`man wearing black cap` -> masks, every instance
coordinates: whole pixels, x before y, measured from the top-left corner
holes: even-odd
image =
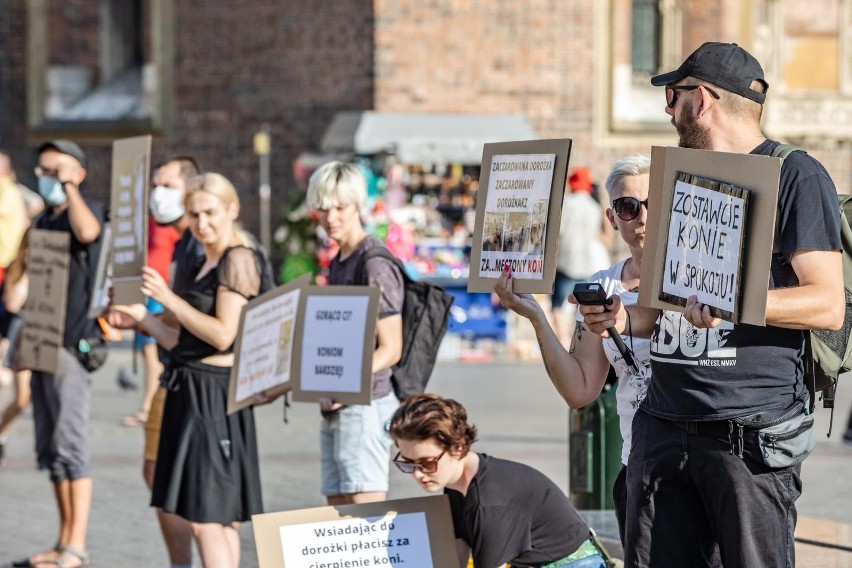
[[[100,250],[104,210],[102,206],[85,201],[79,189],[86,176],[86,156],[78,145],[68,140],[54,140],[42,144],[38,150],[38,192],[46,203],[46,209],[34,222],[34,228],[68,232],[71,238],[64,338],[64,349],[60,351],[60,365],[56,375],[36,371],[32,373],[32,397],[36,435],[36,449],[39,468],[48,470],[53,484],[60,514],[60,533],[55,547],[15,564],[26,566],[57,565],[69,568],[88,565],[86,537],[92,495],[91,458],[87,432],[89,416],[90,398],[88,373],[76,357],[79,341],[98,336],[97,322],[87,317],[91,291],[91,280]]]
[[[633,443],[627,480],[628,496],[626,562],[627,566],[708,566],[716,540],[724,566],[777,567],[794,566],[795,502],[801,492],[800,463],[813,447],[807,412],[808,396],[803,381],[803,329],[840,329],[845,309],[836,187],[821,164],[803,152],[794,152],[784,160],[781,171],[776,233],[764,327],[720,321],[692,296],[681,315],[675,312],[630,308],[633,335],[650,335],[653,380],[633,424]],[[759,63],[737,44],[705,43],[676,70],[653,78],[652,85],[665,87],[667,111],[684,147],[747,154],[771,155],[779,143],[764,138],[759,125],[768,86]],[[608,313],[597,307],[580,306],[588,327],[599,333],[612,324],[620,331],[628,327],[625,312],[617,298]],[[786,453],[782,444],[797,441],[800,450]],[[770,441],[766,427],[777,429]]]

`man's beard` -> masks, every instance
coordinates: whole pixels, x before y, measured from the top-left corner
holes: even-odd
[[[672,123],[673,123],[679,136],[679,146],[684,148],[701,149],[708,147],[708,133],[699,126],[693,112],[693,106],[690,101],[684,104],[679,121],[676,122],[672,117]]]

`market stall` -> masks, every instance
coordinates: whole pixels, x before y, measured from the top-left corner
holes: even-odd
[[[511,115],[386,113],[371,111],[338,112],[322,138],[320,149],[323,155],[350,155],[360,164],[368,180],[371,214],[368,220],[372,232],[385,239],[389,248],[402,260],[413,277],[436,282],[456,297],[448,330],[467,339],[491,338],[500,341],[505,340],[506,328],[501,307],[493,305],[489,294],[467,294],[470,246],[483,145],[488,142],[537,139],[522,116]]]

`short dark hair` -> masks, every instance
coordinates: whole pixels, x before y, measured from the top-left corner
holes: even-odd
[[[391,419],[389,429],[391,436],[396,440],[426,441],[431,439],[448,451],[459,450],[462,457],[468,453],[472,444],[476,441],[476,427],[468,423],[466,410],[460,403],[452,399],[446,399],[434,394],[421,394],[408,397],[396,411]]]
[[[180,176],[186,181],[203,173],[204,173],[198,162],[190,156],[186,155],[180,155],[171,157],[156,165],[155,170],[160,168],[168,164],[175,163],[179,164],[180,170]]]

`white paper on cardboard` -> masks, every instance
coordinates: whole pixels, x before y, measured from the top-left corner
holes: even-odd
[[[491,161],[483,226],[482,251],[478,273],[480,277],[499,278],[505,264],[511,265],[514,277],[539,280],[543,279],[543,270],[548,211],[556,154],[519,154],[515,155],[494,155]]]
[[[345,566],[349,568],[401,565],[411,568],[433,568],[426,514],[422,512],[398,514],[393,512],[383,516],[361,518],[357,517],[332,521],[281,526],[279,530],[286,568],[313,568],[317,566]]]
[[[374,341],[374,338],[364,338],[369,297],[317,295],[308,297],[306,302],[301,365],[301,390],[352,393],[360,392],[362,384],[362,361],[365,340]]]

